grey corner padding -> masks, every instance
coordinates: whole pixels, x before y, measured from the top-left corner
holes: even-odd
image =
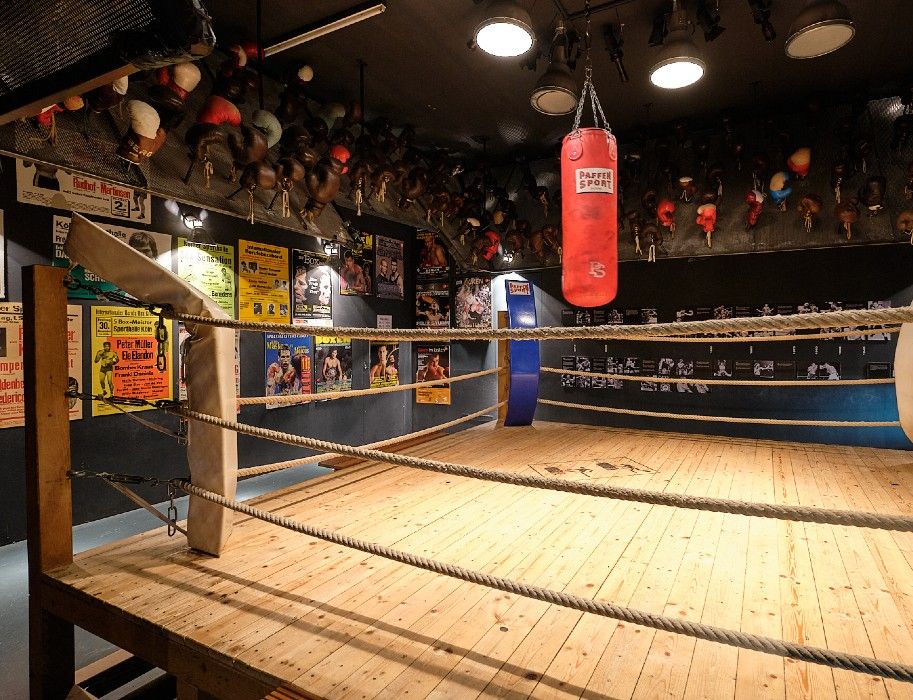
[[[169,305],[179,312],[219,318],[228,318],[212,299],[151,259],[127,245],[77,213],[73,212],[65,250],[71,261],[80,265],[144,302]],[[234,330],[199,324],[188,324],[190,346],[185,358],[188,405],[193,410],[231,420],[236,418],[235,380],[234,375],[235,351]],[[192,421],[189,425],[188,463],[193,484],[234,499],[237,480],[237,438],[234,432]],[[192,548],[214,555],[221,554],[231,532],[233,512],[196,497],[191,497],[188,518],[188,543]]]

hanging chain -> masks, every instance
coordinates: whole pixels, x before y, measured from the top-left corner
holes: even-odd
[[[585,15],[585,27],[584,44],[585,56],[584,60],[585,78],[576,110],[572,132],[579,130],[584,107],[588,95],[589,96],[594,118],[595,127],[611,132],[608,121],[605,116],[599,100],[592,80],[591,39],[590,31],[591,25],[590,1],[586,0],[584,9]]]
[[[177,487],[173,480],[167,481],[167,490],[169,502],[166,515],[168,521],[167,528],[167,533],[169,537],[173,537],[177,531],[177,519],[178,515],[175,500],[177,491]]]
[[[157,345],[156,358],[156,366],[159,372],[164,373],[167,369],[167,354],[169,334],[165,322],[164,310],[159,308],[158,318],[155,331],[155,336]]]

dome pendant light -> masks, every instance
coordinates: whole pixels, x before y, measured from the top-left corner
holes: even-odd
[[[532,47],[534,39],[530,14],[513,0],[493,0],[487,9],[485,18],[476,26],[474,37],[476,45],[487,53],[500,57],[512,57],[524,54]]]
[[[811,0],[793,22],[785,46],[786,53],[790,58],[799,59],[816,58],[833,52],[848,44],[855,35],[855,27],[850,13],[845,5],[837,0]]]
[[[558,116],[573,112],[576,108],[578,100],[577,84],[567,63],[567,52],[565,30],[564,24],[559,20],[552,43],[550,66],[537,82],[530,99],[532,107],[542,114]]]
[[[702,78],[706,67],[700,51],[691,38],[691,26],[686,13],[680,6],[680,0],[674,0],[669,32],[663,43],[659,58],[650,71],[650,81],[658,87],[666,89],[679,89],[693,84]]]

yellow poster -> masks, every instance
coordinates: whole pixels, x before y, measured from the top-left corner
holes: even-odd
[[[152,401],[173,398],[171,338],[174,323],[166,322],[169,337],[165,345],[166,370],[162,373],[157,366],[157,345],[155,329],[158,318],[146,310],[116,306],[92,306],[91,338],[92,373],[90,393],[108,396],[112,395],[146,399]],[[93,403],[93,416],[117,414],[119,410],[97,401]],[[127,411],[147,410],[148,407],[123,406]]]
[[[178,238],[178,259],[177,274],[188,283],[207,294],[232,318],[235,318],[235,308],[234,247],[230,245],[197,243],[189,241],[185,238]]]
[[[243,321],[253,321],[290,322],[290,310],[289,249],[252,241],[239,240],[239,310],[238,318]]]
[[[21,303],[0,303],[0,428],[19,426],[24,425],[23,328]],[[67,332],[68,346],[69,388],[78,391],[83,391],[82,372],[82,307],[67,305],[68,323]],[[69,402],[69,416],[71,420],[83,418],[82,400],[72,399]]]

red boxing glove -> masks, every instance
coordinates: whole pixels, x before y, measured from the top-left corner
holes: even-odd
[[[211,95],[206,101],[197,116],[197,123],[205,123],[219,125],[228,125],[234,127],[240,127],[242,119],[240,112],[235,104],[224,98],[216,95]]]

